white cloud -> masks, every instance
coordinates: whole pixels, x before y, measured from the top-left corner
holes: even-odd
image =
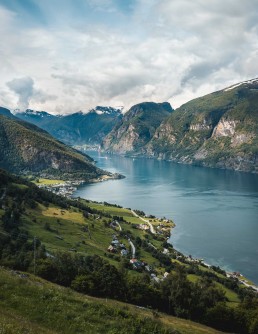
[[[46,93],[41,90],[34,87],[34,82],[32,78],[28,77],[24,77],[20,78],[16,78],[6,83],[10,90],[14,92],[17,96],[18,98],[17,107],[22,110],[26,110],[29,106],[30,102],[35,102],[36,103],[43,104],[47,101],[53,101],[57,98],[53,95],[51,95]]]
[[[2,72],[0,103],[13,108],[19,96],[19,104],[27,105],[32,108],[65,113],[88,109],[98,104],[118,105],[123,104],[128,108],[133,104],[148,100],[159,101],[169,100],[174,108],[192,98],[220,89],[233,83],[258,76],[258,16],[256,0],[245,2],[241,0],[195,0],[138,0],[133,2],[130,13],[126,14],[126,10],[121,11],[114,0],[88,0],[75,2],[81,5],[79,15],[74,1],[63,1],[55,21],[57,7],[53,5],[49,6],[41,0],[37,1],[47,24],[26,24],[19,20],[19,15],[0,6],[0,60]],[[32,85],[28,78],[33,78]],[[59,0],[53,2],[60,5]]]

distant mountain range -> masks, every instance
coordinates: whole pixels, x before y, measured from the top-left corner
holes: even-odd
[[[28,174],[43,173],[66,179],[82,179],[86,181],[106,175],[111,173],[105,172],[94,165],[92,159],[58,141],[45,131],[32,124],[20,120],[15,117],[5,109],[1,108],[0,111],[0,167],[9,171],[20,174]]]
[[[230,169],[258,173],[258,79],[253,79],[232,86],[205,96],[192,100],[175,110],[167,103],[143,102],[132,107],[123,115],[120,109],[98,106],[87,113],[80,112],[65,116],[57,116],[51,115],[46,112],[28,110],[24,112],[15,112],[16,117],[35,124],[44,129],[58,139],[70,145],[96,144],[101,145],[102,149],[108,152],[137,156],[151,157],[204,166]],[[0,112],[15,117],[6,109],[1,107]]]
[[[34,124],[46,130],[47,131],[59,140],[67,144],[71,145],[94,144],[100,144],[104,137],[111,131],[114,126],[122,117],[121,109],[98,106],[96,108],[91,110],[87,113],[79,112],[63,116],[52,115],[44,111],[40,111],[26,110],[25,112],[15,111],[15,116],[21,119]]]

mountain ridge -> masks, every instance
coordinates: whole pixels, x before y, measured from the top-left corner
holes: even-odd
[[[123,124],[118,124],[113,130],[113,138],[111,138],[112,132],[104,138],[102,147],[105,151],[120,154],[135,155],[160,159],[215,168],[219,168],[258,173],[258,79],[252,79],[226,88],[189,101],[175,110],[166,118],[160,124],[146,141],[142,141],[141,133],[134,130],[134,116],[127,113],[127,140],[123,139],[121,135]],[[127,145],[130,141],[135,143],[132,145]]]
[[[102,171],[93,164],[93,159],[67,146],[53,138],[49,133],[33,124],[0,115],[0,167],[16,173],[44,173],[51,175],[61,176],[64,178],[78,178],[87,181],[105,175],[111,175],[110,173]]]
[[[227,88],[190,101],[176,110],[171,117],[158,128],[150,143],[145,148],[144,154],[148,156],[185,163],[189,163],[209,167],[214,167],[258,173],[258,141],[257,137],[258,129],[258,79],[253,80],[231,86]]]
[[[29,109],[24,112],[16,112],[15,116],[21,119],[32,123],[46,130],[56,138],[61,141],[69,145],[100,144],[105,135],[106,135],[110,132],[114,125],[122,116],[121,109],[110,107],[97,106],[85,113],[82,110],[68,115],[52,115],[44,111],[33,111]]]
[[[111,132],[103,140],[102,146],[106,151],[125,154],[131,153],[147,144],[147,143],[152,137],[155,131],[162,121],[168,117],[173,112],[172,108],[168,102],[161,103],[149,102],[143,102],[133,106],[125,113],[123,118],[116,124]]]

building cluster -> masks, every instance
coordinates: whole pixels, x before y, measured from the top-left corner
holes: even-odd
[[[156,228],[157,232],[156,233],[161,235],[170,236],[171,228],[170,226],[165,226],[164,224],[160,223]]]
[[[137,228],[142,230],[146,231],[150,229],[149,225],[145,224],[140,224],[136,226]]]
[[[67,182],[51,185],[39,185],[38,187],[52,192],[56,194],[57,195],[63,196],[69,198],[71,197],[73,193],[77,190],[77,188],[81,183],[82,185],[82,181],[78,180],[79,181],[65,181]]]
[[[120,243],[118,239],[116,234],[113,234],[111,243],[110,244],[107,250],[111,253],[119,253],[120,251],[121,256],[126,256],[128,255],[128,251],[123,243]]]

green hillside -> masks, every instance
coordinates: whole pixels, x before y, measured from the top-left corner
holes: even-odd
[[[56,140],[45,131],[32,124],[26,122],[13,119],[0,115],[0,167],[16,173],[30,174],[33,173],[43,173],[50,175],[59,176],[63,178],[78,178],[88,180],[98,177],[106,173],[94,166],[90,157],[86,156]]]
[[[107,299],[95,298],[77,293],[68,288],[64,288],[46,281],[31,274],[14,271],[10,271],[0,268],[0,287],[5,287],[1,294],[0,305],[0,332],[6,334],[32,334],[36,333],[41,334],[55,334],[59,333],[76,334],[80,333],[95,334],[117,334],[121,333],[136,334],[146,333],[163,334],[215,334],[220,332],[205,326],[192,322],[173,317],[147,309],[143,309],[127,304]]]
[[[258,172],[258,140],[257,136],[258,130],[258,80],[253,80],[249,82],[236,85],[191,101],[183,105],[174,112],[171,115],[157,130],[148,146],[143,150],[145,154],[165,159],[175,160],[180,162],[198,164],[210,167],[226,168],[254,172]]]
[[[26,181],[1,171],[0,176],[0,265],[15,270],[33,273],[52,282],[95,297],[113,299],[155,310],[146,314],[168,325],[177,323],[164,316],[159,319],[158,311],[179,317],[204,323],[229,332],[254,334],[257,324],[258,301],[252,290],[243,287],[235,278],[227,278],[224,271],[219,268],[206,266],[178,252],[165,241],[173,222],[153,217],[143,218],[144,213],[108,204],[95,203],[84,200],[71,200],[60,197],[41,189]],[[0,319],[8,323],[12,311],[18,318],[22,317],[22,323],[36,324],[44,330],[52,330],[67,333],[62,328],[82,328],[78,332],[74,329],[68,333],[85,333],[86,320],[80,311],[80,302],[71,301],[69,296],[76,295],[71,292],[60,295],[45,290],[44,283],[36,284],[35,291],[23,296],[24,290],[29,290],[23,286],[23,278],[15,276],[21,286],[17,288],[16,283],[5,286],[4,293],[0,291],[0,309],[5,310],[4,316]],[[117,311],[104,309],[97,311],[94,305],[92,310],[87,311],[98,314],[93,323],[99,319],[99,332],[102,334],[105,322],[110,333],[120,330],[123,325],[134,330],[147,330],[151,332],[149,328],[157,328],[156,333],[166,333],[152,323],[146,324],[139,319],[135,323],[130,320],[131,315],[122,315]],[[206,333],[196,326],[195,332],[191,329],[187,330],[189,323],[185,320],[180,321],[186,327],[174,327],[181,333]],[[139,229],[144,224],[143,219],[147,220],[159,233],[152,234],[149,229]],[[53,325],[53,307],[60,316]],[[37,298],[39,305],[32,309],[31,302]],[[124,257],[121,253],[121,249],[126,249],[128,253]],[[111,243],[116,251],[108,251]],[[134,257],[131,241],[136,248]],[[82,315],[77,320],[76,312]],[[117,247],[112,243],[117,239]],[[44,305],[50,301],[49,308]],[[118,323],[112,319],[118,317]],[[130,263],[132,257],[137,259]],[[20,305],[19,298],[23,300]],[[140,325],[134,326],[139,321]]]

